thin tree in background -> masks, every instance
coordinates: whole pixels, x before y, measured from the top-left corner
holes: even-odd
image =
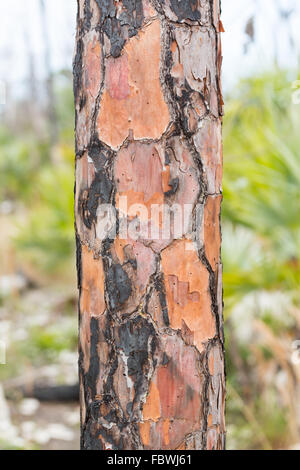
[[[56,110],[53,73],[51,63],[51,48],[48,29],[47,12],[45,0],[39,0],[41,21],[42,27],[43,38],[44,48],[44,61],[46,76],[46,91],[47,107],[46,105],[49,129],[50,145],[52,150],[57,143],[58,135],[58,130],[57,115]]]
[[[224,405],[225,399],[224,346],[222,315],[222,281],[220,217],[222,194],[222,145],[221,128],[223,105],[220,82],[221,56],[220,33],[222,29],[219,0],[164,0],[109,1],[93,0],[78,0],[78,18],[74,73],[74,86],[76,113],[76,182],[75,203],[80,323],[80,376],[82,449],[116,450],[151,449],[223,449],[225,445]],[[165,237],[163,217],[156,210],[165,207],[173,225]],[[179,236],[176,211],[184,215]]]

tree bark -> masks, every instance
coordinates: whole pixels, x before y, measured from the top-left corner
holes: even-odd
[[[76,111],[76,180],[75,201],[80,327],[80,368],[82,449],[116,450],[151,449],[224,449],[225,443],[224,404],[225,398],[224,347],[222,315],[222,280],[220,215],[222,195],[222,138],[221,133],[223,106],[220,81],[221,55],[220,33],[222,29],[219,0],[78,0],[78,17],[74,72],[74,87]],[[173,224],[169,231],[164,231],[164,219],[153,217],[157,208],[164,208]],[[180,237],[176,223],[182,221]],[[176,210],[185,217],[177,219]]]

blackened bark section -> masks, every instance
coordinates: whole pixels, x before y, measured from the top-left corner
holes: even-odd
[[[79,353],[79,369],[82,383],[82,387],[84,391],[84,398],[87,415],[85,421],[82,425],[81,447],[85,450],[102,450],[103,448],[97,434],[97,419],[95,419],[95,409],[96,401],[95,403],[97,383],[99,376],[100,367],[98,350],[100,338],[99,333],[99,326],[98,319],[92,318],[90,322],[91,335],[90,344],[90,364],[87,373],[84,372],[84,358],[82,349]]]
[[[78,38],[77,41],[76,52],[73,65],[73,85],[74,91],[75,103],[77,102],[77,98],[79,97],[82,90],[82,64],[83,46],[83,42],[81,38]]]
[[[119,263],[110,267],[108,270],[106,281],[106,285],[110,302],[110,306],[112,310],[116,310],[128,300],[132,293],[131,282],[127,274]]]
[[[170,323],[168,312],[167,300],[165,287],[164,283],[163,274],[160,273],[156,278],[154,282],[154,285],[157,292],[158,293],[164,321],[165,325],[165,326],[169,327]]]
[[[91,11],[90,0],[85,0],[84,11],[84,26],[86,30],[89,30],[91,27],[92,12]]]
[[[100,171],[104,170],[105,166],[113,159],[114,153],[110,148],[106,146],[95,136],[93,136],[89,144],[88,149],[88,156],[90,157],[94,164],[96,171]]]
[[[86,410],[86,416],[82,426],[82,437],[81,446],[82,450],[127,450],[142,449],[139,435],[138,422],[140,421],[141,399],[148,390],[150,372],[156,365],[155,355],[157,348],[157,340],[153,325],[144,318],[139,316],[134,319],[129,319],[120,325],[115,322],[111,314],[107,313],[100,321],[102,326],[101,331],[99,320],[91,319],[91,363],[88,371],[85,375],[82,362],[81,374]],[[124,376],[129,376],[134,388],[134,397],[133,401],[118,396],[116,377],[120,371],[120,367],[124,368]],[[104,364],[99,367],[103,352],[110,345],[108,355]],[[99,382],[100,367],[104,368],[101,375],[103,379]],[[122,405],[125,400],[126,406]]]
[[[91,141],[88,147],[88,156],[93,162],[95,170],[95,176],[90,188],[83,190],[80,196],[80,207],[82,220],[87,228],[91,229],[93,225],[97,220],[97,212],[99,205],[104,204],[104,205],[110,203],[114,190],[112,181],[110,175],[110,168],[114,153],[97,139],[96,137],[92,137]]]
[[[177,17],[179,21],[188,20],[195,21],[199,21],[200,19],[200,13],[198,7],[198,0],[170,0],[170,5],[172,10],[175,14]]]
[[[120,14],[118,12],[115,0],[95,0],[100,10],[100,28],[109,38],[111,46],[111,55],[115,58],[120,56],[127,38],[135,36],[142,25],[144,18],[142,0],[123,0],[122,5],[122,10]]]
[[[179,178],[175,178],[169,182],[169,185],[172,189],[164,193],[165,197],[171,197],[171,196],[176,194],[178,190],[179,186]]]
[[[100,340],[99,331],[99,326],[97,318],[92,318],[90,324],[91,331],[90,360],[90,366],[87,374],[86,375],[87,383],[91,396],[93,400],[96,395],[96,381],[99,376],[100,365],[99,367],[99,356],[98,349]]]
[[[124,351],[127,358],[128,375],[131,377],[134,382],[135,395],[134,400],[135,405],[139,407],[141,397],[144,395],[148,388],[148,382],[147,378],[149,371],[150,361],[153,361],[157,343],[154,327],[145,319],[139,316],[138,318],[130,321],[120,327],[118,332],[119,338],[119,348]],[[135,407],[131,405],[132,411],[133,411]]]
[[[78,282],[77,282],[79,291],[81,289],[82,281],[82,248],[80,239],[77,233],[76,234],[76,260],[77,274],[77,278]]]
[[[97,210],[100,204],[108,204],[110,200],[112,192],[113,187],[111,182],[103,171],[96,172],[96,174],[88,193],[87,199],[82,201],[83,220],[87,228],[91,229],[92,225],[97,219]]]

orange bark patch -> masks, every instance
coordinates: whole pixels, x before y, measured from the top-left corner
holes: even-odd
[[[184,328],[183,321],[190,331],[194,333],[194,343],[201,352],[203,349],[203,342],[215,336],[215,323],[211,308],[211,298],[209,288],[209,274],[207,270],[200,261],[195,250],[186,250],[186,240],[180,240],[175,242],[162,253],[162,267],[165,279],[170,325],[174,330]]]
[[[202,380],[199,374],[197,354],[194,348],[188,347],[175,336],[165,336],[162,340],[162,349],[168,359],[166,365],[158,367],[151,382],[149,395],[143,410],[143,417],[148,416],[151,423],[151,430],[148,445],[150,449],[176,449],[183,442],[186,435],[195,431],[200,427],[202,408],[201,402],[202,388]],[[159,414],[157,405],[159,403]]]
[[[133,143],[126,148],[121,150],[118,154],[115,166],[115,176],[117,183],[117,188],[119,193],[124,193],[132,190],[137,193],[142,193],[144,196],[142,201],[139,200],[135,202],[148,202],[155,193],[163,193],[162,182],[162,163],[158,152],[155,147],[155,144],[148,144]]]
[[[219,24],[219,32],[225,32],[225,30],[222,22],[220,19]]]
[[[86,246],[82,246],[82,289],[80,303],[81,310],[84,314],[88,314],[93,317],[97,317],[103,314],[106,308],[104,294],[104,274],[102,260],[94,259],[93,252],[89,250]]]
[[[130,218],[134,218],[138,215],[141,221],[146,222],[150,219],[152,206],[155,204],[161,205],[164,201],[164,191],[166,188],[170,189],[167,182],[170,176],[168,169],[164,171],[160,156],[155,144],[151,144],[131,143],[128,147],[121,150],[118,154],[115,165],[115,176],[117,183],[117,191],[116,204],[118,209],[122,212],[122,204],[120,204],[120,196],[125,197],[126,207],[124,209]],[[138,213],[138,205],[143,206],[142,212]]]
[[[159,420],[161,415],[160,406],[160,396],[159,391],[157,387],[154,382],[151,382],[149,394],[147,398],[147,400],[143,408],[143,417],[145,421],[153,421],[155,422]]]
[[[151,422],[145,422],[143,423],[139,423],[139,427],[142,443],[146,446],[148,446],[150,441],[150,440]]]
[[[169,431],[170,425],[170,421],[168,418],[163,424],[163,431],[164,443],[167,447],[168,446],[170,442]]]
[[[187,306],[190,302],[200,302],[200,297],[199,292],[189,293],[189,282],[183,282],[179,281],[177,277],[169,275],[168,279],[170,290],[172,291],[174,302],[183,308]]]
[[[98,36],[96,34],[93,39],[88,43],[86,55],[84,59],[85,83],[86,90],[88,91],[92,98],[96,98],[98,94],[100,86],[101,80],[101,47]]]
[[[199,378],[196,374],[196,370],[193,354],[189,351],[177,351],[173,348],[174,357],[170,358],[170,361],[167,367],[161,367],[158,372],[157,377],[157,385],[159,392],[159,397],[161,404],[161,413],[163,419],[184,419],[193,422],[197,422],[200,404],[199,391],[196,387],[199,387]],[[186,363],[181,362],[184,357]]]
[[[127,98],[130,94],[130,90],[128,80],[128,58],[126,54],[117,59],[111,58],[107,59],[106,70],[106,89],[112,99],[117,100],[123,100]]]
[[[165,170],[162,173],[162,182],[163,192],[167,192],[171,189],[170,182],[170,166],[167,166]]]
[[[222,195],[218,196],[209,196],[206,203],[204,213],[204,238],[205,252],[208,260],[213,270],[216,271],[217,265],[220,261],[221,238],[220,221],[220,213],[221,209]]]
[[[125,206],[123,204],[124,198],[121,203],[120,197],[125,198],[126,204],[126,214],[128,215],[129,219],[133,219],[136,217],[138,217],[140,221],[145,222],[149,221],[151,214],[151,209],[153,205],[161,205],[164,201],[164,197],[163,193],[156,193],[151,196],[152,197],[145,202],[145,193],[139,191],[129,190],[122,193],[121,194],[117,193],[116,198],[116,208],[120,211],[121,215],[124,215],[122,209],[125,209]]]
[[[98,127],[100,139],[108,145],[114,148],[120,147],[132,130],[134,139],[150,138],[158,140],[168,127],[170,120],[169,110],[164,98],[160,83],[160,57],[161,51],[160,24],[159,20],[155,20],[144,28],[137,36],[130,39],[124,48],[123,55],[116,59],[109,59],[108,74],[105,88],[102,99],[100,112],[98,118]],[[121,72],[117,80],[117,70]],[[107,83],[112,79],[112,83]]]
[[[129,241],[120,239],[117,237],[114,244],[114,247],[117,258],[118,256],[118,260],[122,266],[123,263],[124,265],[125,258],[124,249],[128,243],[128,242]]]

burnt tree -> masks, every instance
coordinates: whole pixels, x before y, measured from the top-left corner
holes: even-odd
[[[219,0],[78,0],[77,36],[74,63],[74,87],[76,111],[76,180],[75,203],[80,325],[80,368],[82,449],[223,449],[225,445],[224,405],[225,399],[224,349],[222,314],[222,280],[220,215],[222,196],[222,138],[221,133],[223,106],[220,81],[221,57],[220,33],[222,29]],[[170,220],[175,221],[174,208],[183,209],[182,236],[177,236],[173,225],[166,237],[161,217],[154,218],[154,208],[170,208]],[[135,224],[137,236],[130,229],[124,237],[124,227]],[[102,212],[102,207],[113,209],[109,217]],[[153,222],[155,218],[155,235],[147,230]],[[130,210],[124,210],[124,200]]]

